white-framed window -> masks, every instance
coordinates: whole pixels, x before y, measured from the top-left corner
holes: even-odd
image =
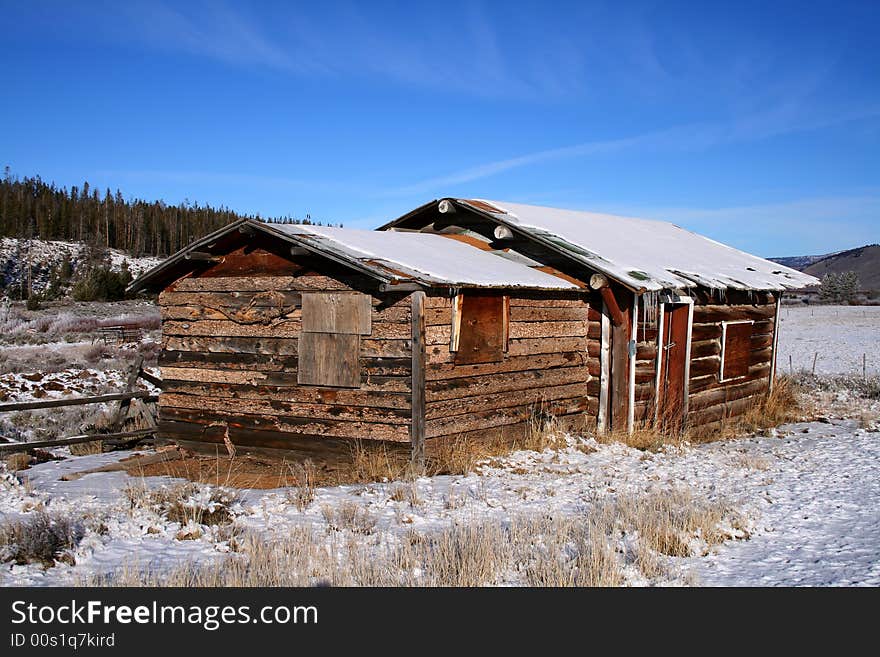
[[[726,381],[748,376],[751,347],[751,339],[754,320],[722,321],[721,352],[721,358],[719,380]]]

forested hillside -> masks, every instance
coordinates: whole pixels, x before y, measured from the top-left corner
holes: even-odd
[[[167,256],[195,239],[240,218],[260,219],[259,215],[244,215],[223,207],[193,204],[168,205],[164,202],[125,198],[119,190],[99,190],[84,182],[81,187],[61,188],[46,183],[38,177],[18,179],[6,168],[0,186],[0,237],[27,238],[81,242],[97,247],[119,249],[135,256]],[[308,217],[301,220],[290,216],[263,220],[286,223],[312,223]]]

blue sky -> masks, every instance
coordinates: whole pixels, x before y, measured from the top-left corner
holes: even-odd
[[[360,2],[24,2],[0,0],[5,25],[0,45],[4,71],[0,103],[0,166],[69,186],[87,180],[93,187],[121,189],[126,196],[207,202],[267,216],[287,214],[369,228],[440,196],[480,197],[666,219],[762,256],[821,253],[880,240],[880,3],[814,2],[607,2]]]

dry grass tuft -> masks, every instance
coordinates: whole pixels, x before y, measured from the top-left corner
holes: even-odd
[[[321,506],[322,514],[330,529],[339,532],[347,530],[357,534],[372,534],[378,520],[365,508],[350,500],[345,500],[336,506],[326,505]]]
[[[685,443],[707,443],[755,433],[787,423],[802,419],[803,409],[802,401],[804,392],[803,387],[787,376],[777,377],[773,390],[765,397],[757,397],[752,405],[748,407],[744,413],[707,426],[677,431],[663,430],[664,425],[669,427],[672,423],[660,421],[657,426],[645,425],[636,427],[632,434],[619,430],[597,434],[596,441],[607,444],[615,441],[637,449],[655,451],[668,445],[679,446]]]
[[[191,524],[200,525],[223,525],[231,523],[235,517],[231,507],[239,500],[237,491],[225,488],[186,483],[150,490],[143,484],[129,486],[124,492],[132,508],[145,508],[154,510],[169,520],[184,526]]]
[[[633,498],[621,498],[617,502],[613,511],[622,527],[637,532],[641,541],[655,553],[677,557],[691,556],[694,539],[699,539],[709,547],[733,537],[723,529],[726,523],[736,527],[742,527],[743,521],[731,506],[723,502],[698,499],[687,489],[670,489]]]
[[[235,554],[207,564],[185,564],[171,571],[142,571],[132,567],[81,582],[88,585],[121,586],[306,586],[320,584],[339,586],[486,586],[512,584],[539,586],[615,586],[627,584],[626,567],[634,566],[652,583],[688,582],[675,571],[669,556],[689,556],[697,545],[711,545],[731,537],[739,519],[734,509],[725,503],[703,500],[686,490],[672,489],[587,505],[582,515],[562,517],[536,516],[455,524],[438,531],[420,532],[410,530],[386,541],[364,536],[374,531],[375,520],[364,508],[350,501],[322,509],[331,529],[328,534],[310,527],[296,527],[267,541],[261,534],[241,534],[234,539]]]
[[[311,505],[315,498],[315,492],[317,472],[313,462],[308,459],[301,463],[295,462],[287,464],[292,478],[292,485],[287,491],[288,499],[293,502],[297,509],[302,512]]]
[[[64,516],[41,511],[27,515],[22,519],[0,527],[0,562],[12,562],[19,565],[31,563],[40,563],[48,567],[53,565],[59,559],[72,562],[71,552],[79,543],[85,533],[83,522]]]

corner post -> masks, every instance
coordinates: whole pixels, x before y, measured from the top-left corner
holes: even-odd
[[[417,467],[423,467],[425,463],[425,415],[426,407],[425,398],[426,334],[425,307],[425,292],[416,290],[411,296],[412,360],[411,373],[412,381],[411,420],[410,435],[412,464]]]

